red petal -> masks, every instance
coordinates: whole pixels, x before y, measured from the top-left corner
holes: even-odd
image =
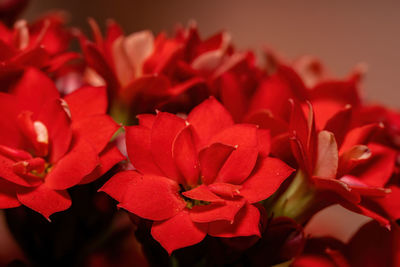
[[[376,199],[376,200],[384,209],[390,216],[392,220],[396,220],[400,219],[400,188],[395,186],[391,186],[393,187],[390,187],[391,191],[391,193],[386,196],[387,197]]]
[[[41,214],[49,220],[49,216],[56,212],[62,211],[68,209],[71,205],[71,200],[69,194],[65,189],[60,191],[51,189],[44,184],[43,184],[35,188],[22,191],[17,193],[18,199],[22,204],[36,211]]]
[[[81,119],[73,122],[72,126],[75,133],[76,131],[82,139],[83,138],[88,142],[90,142],[95,149],[97,153],[101,152],[110,140],[114,133],[119,129],[119,125],[115,123],[111,117],[107,115],[103,115],[99,114]]]
[[[40,111],[47,101],[59,98],[59,94],[55,85],[45,74],[38,70],[33,68],[28,68],[24,73],[23,77],[19,81],[13,90],[13,92],[17,97],[19,103],[23,109],[31,111],[36,114]]]
[[[50,144],[50,162],[55,162],[59,160],[68,150],[70,146],[72,137],[71,121],[68,115],[62,106],[61,99],[56,99],[48,102],[46,104],[41,110],[39,116],[38,114],[37,120],[43,123],[46,127],[48,131],[49,138]]]
[[[188,191],[183,192],[182,195],[183,195],[188,198],[210,202],[224,202],[224,200],[220,198],[220,197],[216,195],[205,185],[201,185],[197,187]]]
[[[98,156],[92,145],[82,138],[78,138],[73,145],[70,151],[55,164],[45,178],[45,184],[50,188],[57,190],[61,190],[66,189],[73,186],[77,184],[87,175],[94,170],[94,169],[99,163]]]
[[[266,157],[269,155],[271,147],[271,140],[270,131],[268,130],[260,129],[257,131],[258,141],[258,145],[260,154],[262,157]]]
[[[390,190],[380,187],[370,186],[364,183],[356,177],[347,175],[342,177],[339,180],[345,183],[350,186],[352,191],[356,192],[362,196],[383,197],[389,194]]]
[[[181,176],[178,170],[175,165],[175,162],[172,155],[173,142],[178,134],[185,126],[185,121],[182,119],[174,115],[167,113],[162,112],[158,113],[155,121],[154,122],[151,134],[151,150],[153,158],[156,163],[161,170],[165,173],[167,177],[177,181],[180,180]]]
[[[371,152],[371,158],[356,167],[351,173],[363,182],[371,186],[384,187],[393,173],[395,165],[396,153],[395,151],[385,146],[380,145],[371,143],[368,146]]]
[[[81,119],[87,117],[94,115],[101,114],[105,114],[107,110],[107,96],[105,87],[85,86],[81,88],[64,97],[65,102],[66,101],[71,112],[71,116],[73,120]]]
[[[132,126],[130,127],[125,127],[126,133],[126,143],[128,155],[131,162],[136,169],[140,172],[144,174],[151,174],[163,176],[161,171],[154,161],[151,152],[151,130],[143,126]]]
[[[193,207],[190,211],[190,218],[195,222],[204,223],[223,220],[231,222],[234,220],[235,216],[244,205],[247,202],[243,199],[239,199],[237,200],[227,200],[223,203],[213,203],[206,205],[198,205]]]
[[[184,177],[187,185],[197,185],[200,178],[199,173],[199,161],[197,157],[196,149],[193,141],[194,141],[192,130],[192,127],[189,125],[181,130],[176,137],[173,144],[173,148],[172,153],[177,167]]]
[[[354,128],[348,132],[339,151],[340,154],[350,149],[354,146],[356,145],[367,144],[377,132],[381,127],[381,125],[377,123],[373,123],[367,125],[355,128]]]
[[[205,145],[209,144],[210,139],[216,134],[229,126],[233,125],[233,120],[231,116],[228,112],[218,101],[211,97],[203,102],[192,110],[188,116],[188,121],[193,127],[199,139],[197,141],[197,147],[200,149]]]
[[[222,143],[228,145],[243,147],[258,147],[258,137],[257,133],[258,129],[255,125],[245,124],[236,124],[232,126],[221,131],[217,134],[213,136],[209,142],[209,144],[218,143]]]
[[[15,162],[1,155],[0,156],[0,177],[12,183],[14,183],[18,185],[30,187],[30,186],[34,186],[42,183],[42,181],[40,178],[32,176],[28,176],[28,175],[23,177],[16,174],[13,169]]]
[[[348,131],[351,124],[351,122],[353,110],[351,106],[348,106],[343,109],[339,111],[327,121],[324,127],[324,129],[333,133],[339,148],[342,144],[346,134]]]
[[[240,185],[251,173],[256,163],[258,155],[258,150],[255,148],[240,147],[233,151],[220,170],[215,180],[216,182],[229,183]]]
[[[358,193],[352,191],[350,187],[345,183],[339,180],[333,179],[328,179],[316,177],[313,177],[313,181],[316,186],[319,190],[327,190],[339,195],[348,201],[352,203],[359,203],[360,201],[360,197]]]
[[[0,209],[4,209],[17,207],[21,205],[17,198],[16,191],[17,187],[13,184],[6,181],[2,179],[0,179]]]
[[[245,122],[258,125],[261,129],[268,129],[270,132],[272,136],[276,136],[280,134],[288,132],[288,123],[276,117],[275,118],[271,112],[271,111],[263,109],[252,113],[245,118]]]
[[[136,116],[139,121],[139,125],[145,127],[149,129],[151,129],[155,120],[156,116],[152,114],[140,114]]]
[[[233,198],[237,196],[240,196],[240,191],[242,187],[241,185],[235,185],[227,183],[213,183],[209,185],[208,186],[208,187],[211,191],[220,196],[228,198]]]
[[[199,156],[200,165],[202,177],[202,182],[205,184],[211,184],[215,179],[219,171],[227,159],[230,155],[235,149],[233,146],[229,146],[219,143],[215,143],[208,147],[207,147],[200,151]]]
[[[130,189],[130,185],[133,180],[135,179],[139,179],[142,177],[141,176],[138,172],[134,171],[124,171],[118,173],[112,177],[97,191],[101,191],[106,193],[119,202],[121,202],[124,200],[126,192]]]
[[[265,199],[272,195],[279,187],[282,183],[294,170],[290,167],[280,160],[275,158],[267,157],[259,160],[253,173],[242,185],[243,186],[240,191],[240,195],[246,198],[249,203],[254,203]]]
[[[148,175],[144,175],[143,177],[136,177],[130,182],[128,191],[127,191],[123,200],[119,206],[143,218],[156,221],[169,219],[177,214],[185,208],[186,204],[182,197],[179,194],[179,185],[174,181],[165,177]]]
[[[16,97],[12,95],[0,92],[0,130],[1,128],[0,135],[0,144],[1,144],[15,148],[18,148],[23,138],[20,133],[19,129],[16,122],[18,116],[20,112],[19,106]]]
[[[247,236],[253,236],[251,235],[261,236],[259,228],[260,214],[259,210],[254,206],[250,204],[246,203],[244,207],[238,212],[235,218],[233,223],[226,221],[218,221],[209,223],[209,227],[208,234],[212,236],[219,237],[226,237],[228,238],[232,237]]]
[[[170,219],[165,221],[159,222],[154,222],[151,231],[153,238],[159,242],[167,251],[170,255],[174,250],[181,248],[193,245],[198,243],[202,241],[206,235],[206,225],[198,224],[192,222],[188,213],[185,209]]]
[[[227,110],[229,110],[232,115],[235,119],[235,121],[242,121],[242,117],[243,117],[246,111],[247,106],[245,93],[242,89],[237,79],[232,73],[226,72],[221,76],[220,81],[221,79],[220,91],[222,103],[223,103]]]
[[[121,161],[125,159],[125,158],[121,153],[117,147],[113,143],[109,143],[107,147],[103,150],[99,156],[100,164],[89,174],[83,178],[80,182],[80,184],[84,184],[89,183],[95,180],[104,174],[108,171],[115,165]]]

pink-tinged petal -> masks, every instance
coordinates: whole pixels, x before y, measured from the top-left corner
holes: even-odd
[[[179,132],[174,141],[172,147],[172,152],[175,163],[178,169],[183,176],[185,180],[185,184],[192,186],[197,184],[200,178],[199,171],[199,161],[197,157],[197,153],[196,148],[194,142],[194,138],[192,128],[189,124]]]
[[[50,220],[49,216],[56,212],[63,211],[67,209],[71,206],[71,198],[66,190],[54,190],[50,188],[45,184],[39,186],[31,189],[22,190],[17,193],[18,199],[22,204],[34,210],[43,215],[46,219]]]
[[[110,116],[106,115],[98,114],[75,121],[73,121],[72,127],[74,131],[78,133],[80,137],[85,139],[88,143],[89,141],[95,149],[97,153],[100,153],[109,142],[111,138],[114,134],[120,127]]]
[[[224,202],[224,200],[218,196],[213,193],[206,185],[201,185],[197,187],[188,191],[183,192],[182,195],[183,195],[188,198],[195,199],[193,200],[198,200],[210,202]]]
[[[225,237],[227,238],[245,236],[261,236],[259,227],[260,219],[260,213],[258,209],[254,206],[248,203],[247,202],[237,214],[234,219],[233,223],[226,221],[220,221],[210,222],[209,225],[208,234],[212,236],[219,237]]]
[[[145,175],[141,177],[136,177],[130,182],[129,187],[122,202],[118,205],[121,207],[143,218],[156,221],[169,219],[177,214],[185,208],[186,204],[182,197],[179,194],[179,185],[174,181],[165,177],[149,175]]]
[[[240,195],[247,199],[248,203],[255,203],[263,200],[267,198],[273,194],[285,180],[294,170],[290,167],[280,160],[275,158],[268,157],[259,160],[251,176],[242,184],[242,188],[240,191]]]
[[[50,158],[50,162],[56,162],[69,150],[71,142],[72,136],[71,120],[67,113],[63,108],[62,103],[60,99],[55,99],[46,103],[46,104],[41,110],[37,118],[37,120],[43,123],[47,128],[50,145],[49,154]]]
[[[343,198],[352,203],[359,203],[360,201],[360,197],[358,193],[352,191],[350,186],[343,182],[339,180],[333,179],[328,179],[317,177],[313,177],[312,179],[314,183],[318,190],[327,191],[333,192],[333,193],[338,195]]]
[[[338,168],[338,150],[334,135],[330,132],[326,131],[321,131],[318,135],[318,146],[317,157],[314,169],[313,175],[319,177],[335,179]]]
[[[202,182],[207,185],[212,183],[216,178],[219,171],[227,159],[235,148],[232,146],[225,145],[220,143],[215,143],[201,150],[199,154],[199,159],[201,171],[202,178]]]
[[[145,127],[149,129],[151,129],[155,120],[156,116],[152,114],[140,114],[135,117],[138,119],[139,123],[139,125]]]
[[[241,195],[240,192],[242,185],[235,185],[227,183],[213,183],[209,185],[208,184],[208,188],[214,193],[222,197],[229,198],[233,198]]]
[[[21,135],[16,123],[16,119],[20,112],[20,109],[16,97],[12,95],[0,92],[0,130],[1,128],[0,135],[0,144],[17,148],[22,142],[23,137]]]
[[[256,163],[258,156],[258,152],[257,148],[238,147],[235,151],[233,151],[224,164],[220,170],[215,180],[216,182],[229,183],[240,185],[251,173]]]
[[[97,153],[92,145],[82,138],[77,137],[72,146],[71,150],[66,154],[57,162],[54,165],[50,171],[45,178],[45,184],[50,188],[56,190],[61,190],[69,188],[79,183],[83,178],[94,170],[99,163],[99,159]]]
[[[242,198],[232,200],[225,200],[225,202],[213,203],[206,205],[198,205],[193,207],[190,211],[190,216],[193,221],[199,223],[205,223],[222,220],[230,222],[234,221],[235,216],[239,211],[247,202]]]
[[[209,144],[218,143],[222,143],[228,145],[243,147],[258,147],[258,137],[257,133],[258,129],[256,125],[244,124],[236,124],[232,126],[221,131],[217,134],[213,136],[209,142]]]
[[[393,149],[374,143],[370,143],[368,146],[371,152],[371,157],[366,161],[356,167],[351,173],[366,184],[373,186],[380,187],[384,187],[390,178],[394,170],[395,165],[396,153]]]
[[[390,186],[391,193],[386,196],[386,197],[377,199],[374,201],[378,202],[389,215],[392,220],[396,220],[400,219],[400,187],[394,186]]]
[[[173,143],[175,139],[178,134],[186,125],[184,120],[172,114],[161,112],[158,113],[155,121],[154,122],[151,134],[151,153],[153,158],[155,162],[165,175],[170,178],[177,181],[181,180],[181,175],[176,167],[175,162],[172,155]]]
[[[352,191],[356,192],[362,196],[375,197],[382,197],[387,196],[390,192],[390,190],[385,188],[372,186],[368,185],[364,183],[356,177],[347,175],[340,178],[339,180],[345,183],[350,186]]]
[[[145,31],[136,32],[131,34],[123,39],[123,51],[133,69],[135,78],[142,75],[143,70],[143,64],[146,59],[150,56],[153,51],[154,47],[154,37],[151,31],[143,30]]]
[[[23,77],[19,81],[15,86],[12,91],[17,97],[19,103],[22,109],[28,110],[36,113],[40,111],[47,101],[59,98],[59,94],[55,85],[44,73],[36,69],[32,68],[28,68],[24,73]]]
[[[142,176],[138,172],[134,171],[122,171],[124,172],[119,172],[109,179],[98,191],[104,192],[119,202],[123,201],[127,192],[130,188],[131,182],[135,179],[140,179]]]
[[[216,134],[220,132],[229,126],[233,125],[233,119],[229,113],[218,101],[211,97],[203,102],[192,110],[188,116],[188,121],[193,127],[196,133],[198,138],[197,143],[197,147],[200,149],[205,145],[209,144],[210,139]]]
[[[350,127],[351,123],[352,116],[353,110],[351,106],[346,106],[345,108],[339,111],[329,119],[326,123],[324,127],[324,129],[333,133],[339,148],[341,146],[348,131]],[[321,129],[323,128],[319,128],[317,129]]]
[[[21,204],[18,199],[16,193],[17,188],[15,185],[0,178],[0,209],[4,209],[17,207],[21,205]]]
[[[344,203],[339,203],[344,207],[352,211],[371,218],[377,221],[382,227],[387,227],[385,228],[390,229],[391,225],[390,226],[390,221],[386,218],[375,212],[361,205],[359,205],[347,202],[342,202]]]
[[[198,243],[202,241],[206,236],[207,226],[202,224],[197,224],[191,221],[188,211],[184,210],[179,213],[173,217],[168,220],[160,222],[154,222],[152,226],[151,233],[154,239],[158,241],[167,251],[170,255],[174,250],[181,248],[193,245]]]
[[[340,154],[352,148],[353,146],[358,145],[365,145],[369,143],[372,138],[382,127],[379,123],[373,123],[371,124],[370,124],[355,128],[349,131],[346,136],[339,151]]]
[[[163,173],[154,161],[151,152],[151,130],[143,126],[132,126],[130,127],[125,127],[126,133],[126,145],[129,159],[135,168],[140,172],[144,174],[152,174],[162,176]]]
[[[84,184],[89,183],[95,180],[104,174],[108,171],[115,165],[125,159],[125,158],[121,153],[117,147],[113,143],[109,143],[105,149],[100,153],[99,157],[100,165],[99,165],[89,174],[84,177],[80,182],[80,184]]]
[[[23,186],[29,187],[38,185],[42,183],[42,181],[40,178],[32,176],[27,176],[29,175],[23,176],[17,175],[14,171],[14,166],[16,162],[12,161],[12,160],[1,155],[0,156],[0,177],[12,183]]]
[[[260,156],[265,157],[266,157],[269,155],[271,148],[271,137],[270,132],[269,130],[259,129],[257,132],[258,142],[259,152]]]
[[[107,109],[107,96],[105,87],[85,86],[65,96],[64,99],[67,103],[73,120],[77,120],[94,115],[105,114]]]
[[[350,149],[346,151],[345,151],[340,155],[339,162],[339,166],[338,175],[339,177],[344,175],[348,173],[358,165],[362,163],[367,161],[371,156],[371,152],[367,145],[355,145]]]
[[[338,267],[336,264],[326,257],[320,256],[319,255],[305,254],[306,255],[301,255],[297,257],[293,263],[290,265],[293,267],[311,267],[309,266],[316,267]]]

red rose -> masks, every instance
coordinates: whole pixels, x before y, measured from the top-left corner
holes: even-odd
[[[15,207],[22,204],[40,213],[47,218],[53,213],[67,209],[72,204],[67,189],[78,184],[89,182],[97,178],[122,159],[121,153],[108,142],[119,126],[106,114],[107,102],[104,88],[88,87],[82,88],[62,99],[52,81],[39,71],[35,69],[27,69],[22,77],[10,94],[0,93],[0,184],[0,197],[1,208]]]
[[[195,108],[185,120],[169,113],[160,112],[156,115],[139,115],[139,126],[126,127],[127,148],[129,157],[136,171],[128,171],[117,174],[100,189],[120,202],[119,206],[141,217],[154,221],[152,228],[152,236],[170,253],[176,249],[192,245],[201,241],[207,234],[218,237],[230,237],[260,235],[259,226],[259,210],[252,204],[270,197],[294,170],[278,159],[269,157],[269,131],[258,129],[255,125],[243,124],[234,124],[232,118],[225,108],[212,97]]]

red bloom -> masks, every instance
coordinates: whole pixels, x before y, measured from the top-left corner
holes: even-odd
[[[53,213],[67,209],[72,204],[67,189],[77,184],[90,182],[100,176],[123,158],[114,145],[108,144],[111,137],[119,127],[106,113],[107,101],[104,88],[88,87],[82,88],[62,100],[52,81],[39,71],[33,68],[27,70],[9,95],[1,92],[0,97],[0,192],[1,208],[15,207],[22,204],[40,213],[47,218]]]
[[[258,75],[258,71],[254,65],[254,58],[251,53],[243,53],[234,52],[230,41],[230,37],[226,32],[219,33],[205,40],[201,40],[195,24],[186,29],[179,29],[174,37],[167,37],[164,32],[154,37],[152,33],[148,31],[139,32],[124,36],[118,25],[113,22],[108,25],[107,34],[103,39],[95,21],[90,21],[95,38],[95,43],[90,42],[81,35],[81,45],[88,67],[86,74],[89,84],[104,80],[110,90],[109,95],[132,109],[134,113],[148,112],[155,108],[176,111],[187,111],[210,95],[214,95],[229,103],[229,106],[238,105],[245,101],[248,93],[241,87],[239,92],[237,86],[245,84],[253,90],[252,77]],[[229,77],[224,77],[223,81],[218,80],[227,72],[231,72]],[[251,71],[245,72],[248,64]]]
[[[259,210],[252,204],[270,197],[294,170],[278,159],[269,157],[269,131],[258,129],[255,125],[243,124],[234,124],[231,116],[216,100],[210,98],[195,108],[185,120],[169,113],[160,112],[156,115],[139,115],[139,126],[126,127],[127,148],[129,157],[136,170],[119,173],[103,186],[102,190],[120,202],[119,206],[145,219],[153,220],[152,235],[169,253],[176,249],[195,244],[201,241],[207,234],[218,237],[230,237],[260,235],[259,226]]]
[[[65,26],[65,19],[63,13],[51,13],[32,23],[28,23],[23,20],[17,21],[11,29],[0,23],[0,59],[1,63],[0,70],[0,80],[3,85],[0,91],[7,91],[9,87],[19,78],[26,67],[36,67],[53,74],[61,70],[69,62],[80,57],[79,53],[71,52],[67,52],[72,36],[69,30]]]

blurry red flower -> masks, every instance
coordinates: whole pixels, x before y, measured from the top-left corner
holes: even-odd
[[[72,204],[67,189],[75,185],[92,181],[100,176],[122,159],[121,153],[108,141],[119,127],[106,113],[107,103],[105,88],[87,87],[82,88],[62,99],[60,97],[54,83],[41,72],[31,67],[25,71],[23,76],[9,94],[0,93],[0,195],[0,208],[7,208],[15,207],[22,204],[40,213],[47,218],[53,213],[67,209]]]
[[[259,224],[260,215],[258,209],[252,204],[270,197],[294,170],[278,159],[269,157],[269,131],[258,129],[255,125],[245,124],[234,124],[231,116],[222,105],[211,97],[195,108],[185,120],[169,113],[160,112],[156,115],[144,114],[139,116],[139,126],[126,127],[127,148],[129,157],[136,171],[128,171],[117,174],[100,189],[120,202],[119,206],[143,218],[154,221],[152,228],[152,236],[170,253],[177,249],[198,243],[207,235],[219,237],[231,237],[260,235]]]

